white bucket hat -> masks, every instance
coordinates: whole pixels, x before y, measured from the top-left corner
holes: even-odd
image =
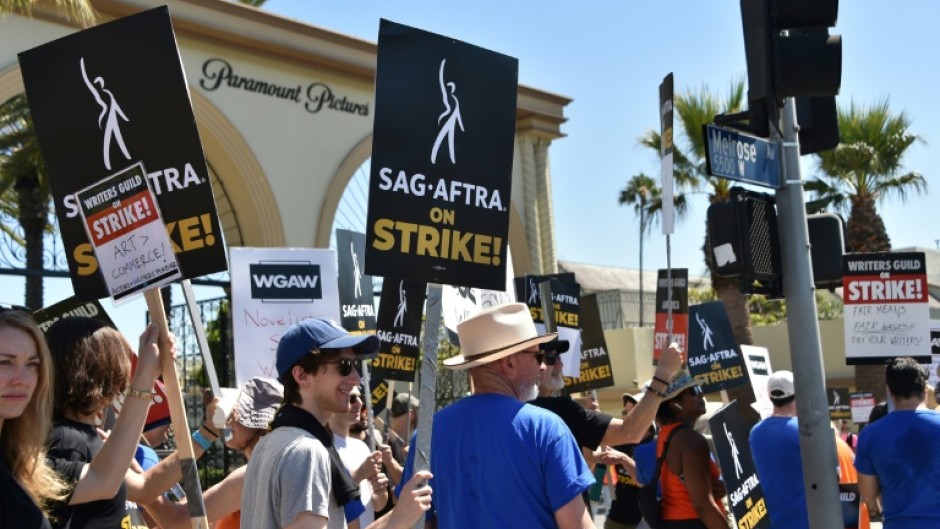
[[[443,361],[445,367],[456,370],[467,369],[488,363],[511,355],[526,349],[534,345],[548,342],[557,337],[557,333],[550,333],[539,335],[526,305],[522,303],[510,303],[485,310],[458,324],[457,330],[462,353]]]

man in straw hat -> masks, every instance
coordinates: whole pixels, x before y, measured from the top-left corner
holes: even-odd
[[[284,386],[284,404],[277,412],[271,424],[272,430],[256,444],[249,462],[242,495],[242,527],[265,529],[346,528],[344,506],[359,498],[359,489],[343,466],[326,425],[333,414],[350,412],[350,392],[362,382],[358,372],[362,360],[374,357],[380,345],[374,335],[353,336],[327,318],[312,318],[293,325],[280,339],[276,355],[277,376]],[[410,528],[430,506],[430,488],[421,486],[421,481],[430,478],[429,473],[417,473],[405,487],[399,502],[394,510],[369,527],[373,529]]]
[[[445,367],[456,370],[469,369],[473,390],[471,395],[439,411],[434,417],[430,466],[436,477],[433,483],[438,526],[443,529],[524,527],[528,529],[549,528],[594,528],[580,495],[595,482],[572,434],[557,415],[527,404],[538,394],[538,376],[545,368],[539,345],[555,338],[557,333],[538,335],[526,304],[513,303],[488,309],[460,323],[457,328],[462,353],[444,361]]]

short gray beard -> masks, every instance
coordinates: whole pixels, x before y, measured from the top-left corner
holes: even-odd
[[[531,383],[521,383],[516,386],[515,391],[518,399],[523,402],[528,402],[534,400],[538,397],[538,382],[533,382]]]

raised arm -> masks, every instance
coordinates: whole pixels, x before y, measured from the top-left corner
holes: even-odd
[[[647,390],[636,406],[625,419],[612,419],[601,442],[602,445],[615,446],[625,444],[637,444],[643,439],[650,425],[654,419],[659,406],[662,401],[661,395],[665,390],[669,382],[682,365],[683,361],[683,354],[676,343],[672,343],[669,347],[661,356],[650,384],[652,391]]]

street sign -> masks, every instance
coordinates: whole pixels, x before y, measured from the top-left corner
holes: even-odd
[[[714,176],[774,188],[780,188],[780,179],[779,146],[774,142],[711,125],[705,125],[702,130],[705,137],[707,172]]]

